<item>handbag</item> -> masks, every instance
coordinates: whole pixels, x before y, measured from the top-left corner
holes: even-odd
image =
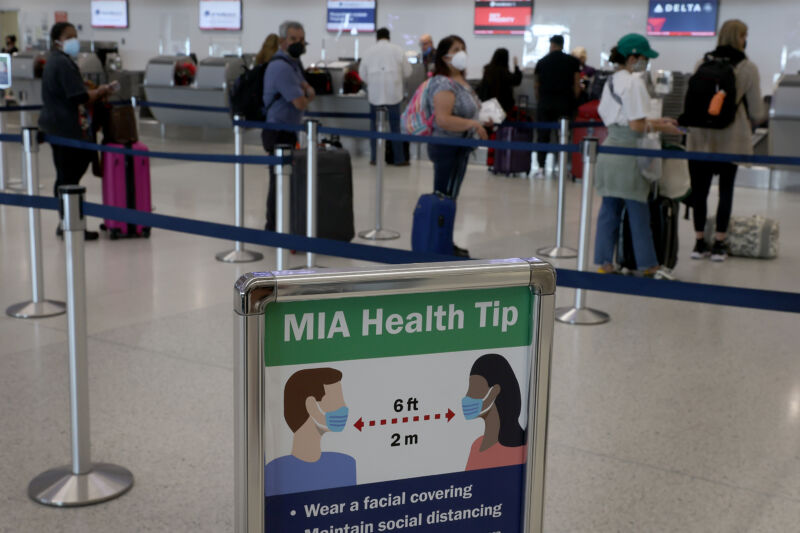
[[[499,124],[503,123],[507,116],[497,98],[493,98],[481,103],[479,114],[479,121],[483,124],[491,123],[495,124]]]

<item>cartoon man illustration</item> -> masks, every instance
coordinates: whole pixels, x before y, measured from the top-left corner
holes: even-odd
[[[323,435],[328,432],[342,432],[346,426],[348,417],[348,408],[345,404],[342,387],[342,372],[332,368],[319,368],[298,371],[289,378],[284,388],[284,419],[294,435],[291,455],[277,458],[265,466],[265,496],[270,496],[356,485],[356,463],[354,458],[345,454],[333,452],[322,452],[321,443]]]

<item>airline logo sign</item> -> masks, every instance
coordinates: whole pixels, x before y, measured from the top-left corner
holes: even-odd
[[[199,25],[201,30],[221,30],[236,31],[241,30],[242,25],[241,4],[240,0],[216,0],[212,1],[200,1]]]
[[[128,12],[127,1],[123,0],[104,0],[102,1],[92,1],[91,6],[91,25],[95,28],[128,28]]]
[[[489,1],[477,0],[475,4],[474,30],[476,34],[522,34],[531,27],[533,3],[529,0],[523,1],[503,1],[499,0]]]
[[[693,0],[678,2],[666,2],[658,0],[651,0],[648,21],[648,35],[659,36],[712,36],[716,34],[717,11],[717,1],[699,1]]]

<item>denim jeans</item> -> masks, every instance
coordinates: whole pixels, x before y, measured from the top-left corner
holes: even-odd
[[[401,113],[400,104],[395,105],[379,106],[370,105],[370,125],[371,131],[377,131],[377,109],[380,107],[387,107],[387,117],[390,130],[393,133],[401,133],[400,128],[400,123]],[[405,156],[402,142],[398,141],[391,141],[395,165],[405,163]],[[376,162],[376,139],[370,139],[370,162]]]
[[[455,199],[458,195],[466,172],[469,158],[472,148],[446,145],[428,144],[428,151],[429,157],[433,163],[434,169],[434,191]]]
[[[612,197],[603,197],[602,204],[598,216],[595,247],[595,263],[601,265],[614,263],[614,254],[615,248],[619,241],[619,234],[621,223],[623,207],[627,209],[632,236],[635,259],[639,270],[645,270],[659,265],[658,264],[651,227],[649,207],[647,203],[631,200]]]

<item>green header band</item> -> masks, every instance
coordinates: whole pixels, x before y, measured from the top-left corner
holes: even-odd
[[[522,346],[530,345],[532,338],[532,295],[529,287],[471,290],[418,294],[277,303],[267,305],[265,366],[276,366],[340,361]]]

